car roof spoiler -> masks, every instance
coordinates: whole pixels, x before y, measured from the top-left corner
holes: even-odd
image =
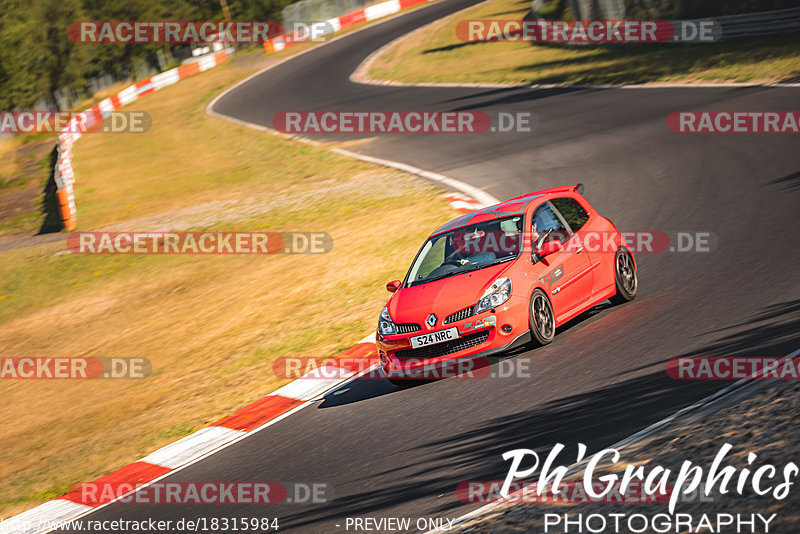
[[[511,199],[507,202],[519,199],[524,196],[528,196],[532,194],[536,194],[540,195],[556,193],[571,192],[576,192],[581,195],[585,194],[584,193],[584,185],[581,183],[577,183],[577,184],[555,187],[537,191],[518,197]]]

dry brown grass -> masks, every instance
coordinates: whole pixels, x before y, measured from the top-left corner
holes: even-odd
[[[85,136],[75,147],[80,230],[104,227],[235,230],[324,231],[334,237],[333,251],[322,255],[236,256],[83,256],[64,254],[64,242],[37,245],[0,253],[0,343],[4,356],[116,356],[149,358],[154,373],[145,380],[49,381],[1,381],[3,408],[0,417],[0,515],[12,514],[65,492],[72,484],[102,475],[219,418],[277,388],[283,381],[272,375],[271,362],[280,355],[333,356],[374,329],[377,313],[387,297],[382,284],[400,275],[428,231],[453,214],[437,189],[410,176],[207,117],[203,111],[209,99],[224,87],[254,70],[258,65],[242,68],[232,63],[155,93],[130,107],[151,113],[154,127],[146,134]]]
[[[525,42],[492,42],[464,43],[457,37],[456,28],[459,21],[474,19],[520,20],[530,12],[531,4],[526,0],[491,0],[436,22],[388,48],[372,64],[369,75],[375,79],[400,81],[410,83],[430,82],[477,83],[618,84],[675,82],[728,82],[768,83],[796,79],[800,73],[800,51],[795,33],[689,45],[668,45],[654,44],[580,47],[534,46]]]

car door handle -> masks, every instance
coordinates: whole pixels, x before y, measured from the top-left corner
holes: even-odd
[[[584,249],[584,248],[585,247],[581,246],[576,250],[576,254],[580,254]]]

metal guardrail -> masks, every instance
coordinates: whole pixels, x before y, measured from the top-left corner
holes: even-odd
[[[705,22],[714,22],[721,30],[721,39],[758,36],[789,32],[800,31],[800,7],[782,9],[712,17],[686,19],[684,22],[700,23]],[[568,0],[571,10],[576,14],[575,19],[588,20],[594,19],[613,20],[627,19],[627,11],[623,0]],[[532,11],[535,17],[537,12],[544,4],[543,0],[532,0]],[[657,19],[659,16],[652,16],[651,19]],[[681,21],[672,20],[673,23]]]
[[[282,17],[284,25],[288,28],[295,23],[303,23],[308,24],[320,22],[356,11],[370,4],[375,2],[375,0],[302,0],[285,6],[282,11]]]

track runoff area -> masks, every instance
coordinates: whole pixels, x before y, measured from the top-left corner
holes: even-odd
[[[487,399],[485,409],[471,415],[485,426],[519,397],[522,378],[529,387],[532,375],[492,384],[497,375],[475,380],[451,380],[401,390],[386,384],[371,366],[332,376],[315,369],[303,376],[307,390],[293,383],[220,424],[210,426],[166,451],[157,451],[112,477],[81,485],[63,502],[49,506],[49,518],[35,525],[33,514],[2,525],[38,531],[51,529],[77,509],[86,515],[58,528],[64,531],[298,531],[450,531],[456,528],[458,514],[438,511],[424,491],[406,493],[393,504],[388,496],[379,507],[353,504],[360,492],[352,485],[366,454],[383,446],[392,454],[405,452],[391,447],[402,438],[423,446],[432,432],[409,431],[418,415],[437,402],[445,412],[458,413],[466,400]],[[584,518],[548,517],[543,532],[629,532],[658,531],[767,532],[778,513],[679,514],[679,505],[693,495],[755,495],[779,504],[789,498],[799,468],[793,458],[761,459],[756,451],[735,450],[727,444],[720,444],[707,464],[691,458],[676,467],[630,463],[615,450],[575,434],[551,436],[531,449],[504,441],[483,473],[499,475],[496,480],[470,481],[468,472],[438,471],[462,511],[483,503],[523,495],[534,502],[601,503],[615,505],[653,503],[663,506],[663,512],[655,515],[606,513]],[[322,134],[486,133],[499,126],[499,114],[472,112],[454,115],[419,112],[356,112],[333,109],[327,112],[298,111],[269,114],[274,129],[287,133]],[[293,238],[282,233],[225,237],[201,233],[163,233],[156,235],[83,233],[71,239],[72,253],[241,253],[281,251]],[[607,43],[616,39],[674,41],[691,34],[686,27],[658,20],[635,24],[514,25],[465,25],[469,40],[578,40],[585,38]],[[680,381],[794,379],[799,373],[793,357],[685,356],[661,363],[660,378]],[[681,111],[676,115],[654,112],[662,129],[676,133],[790,133],[797,124],[797,111],[712,112]],[[11,370],[24,378],[33,370],[101,377],[117,363],[88,361],[78,368],[63,369],[63,362],[12,361]],[[533,353],[543,358],[571,348],[583,329],[612,320],[613,312],[601,313],[600,318],[577,325],[553,346]],[[323,462],[303,450],[323,432],[337,450],[362,454],[358,460],[335,455]],[[377,481],[376,492],[395,486],[375,470],[408,469],[408,458],[395,465],[390,458],[366,472],[368,480]],[[654,273],[667,264],[672,246],[642,260]],[[590,340],[588,345],[606,366],[620,351]],[[553,385],[572,383],[554,369],[543,369],[535,376]],[[531,130],[515,129],[513,134],[548,133],[537,126],[547,124],[548,110],[541,111]],[[585,466],[585,476],[579,483],[561,482],[577,463]],[[505,197],[517,194],[512,176],[500,173]],[[642,318],[664,322],[644,305],[631,304]],[[431,414],[438,428],[457,436],[453,423]],[[693,38],[715,40],[714,25],[696,31]],[[423,500],[425,513],[412,518],[410,501]],[[435,140],[430,143],[443,153],[460,144]],[[348,435],[339,430],[354,420],[365,426]],[[415,27],[446,13],[417,16]],[[693,261],[721,249],[694,250]],[[414,417],[392,412],[400,402]],[[597,182],[598,197],[607,204],[603,184]],[[670,407],[681,405],[665,394],[663,403]],[[479,91],[466,95],[454,88],[453,97],[471,98]],[[412,28],[398,23],[394,30],[400,35]],[[377,46],[365,31],[361,42]],[[320,234],[320,250],[324,252],[327,234]],[[414,102],[413,88],[400,95]],[[254,109],[260,105],[251,98],[244,106]],[[720,243],[729,236],[710,231]],[[407,157],[400,141],[396,157]],[[416,480],[425,481],[425,472],[414,472]],[[517,429],[532,441],[536,435]],[[139,367],[137,378],[150,372]],[[556,98],[553,109],[564,111]],[[642,319],[625,315],[631,323]],[[670,92],[667,99],[682,100]],[[303,61],[313,61],[313,51]],[[283,96],[292,90],[284,85]],[[681,353],[674,345],[669,352]]]

